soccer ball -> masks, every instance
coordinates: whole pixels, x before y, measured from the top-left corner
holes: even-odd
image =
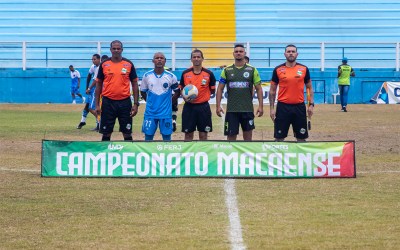
[[[191,101],[196,99],[198,95],[198,91],[197,87],[191,84],[189,84],[184,87],[182,91],[182,95],[186,100]]]

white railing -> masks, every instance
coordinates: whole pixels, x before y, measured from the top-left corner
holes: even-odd
[[[77,67],[90,67],[92,53],[109,54],[109,42],[100,41],[92,42],[83,42],[79,41],[73,42],[33,42],[25,41],[23,42],[0,42],[0,68],[21,68],[25,70],[29,68],[64,68],[72,64]],[[328,68],[337,68],[344,56],[349,59],[349,63],[355,68],[392,68],[399,72],[400,64],[400,47],[399,42],[395,43],[344,43],[320,42],[318,43],[294,43],[298,48],[299,56],[297,60],[311,68],[318,68],[322,71]],[[149,68],[153,67],[151,60],[154,53],[160,51],[167,55],[167,65],[173,69],[180,68],[186,68],[190,63],[190,53],[195,47],[204,51],[206,67],[214,67],[232,62],[232,53],[235,42],[124,42],[124,57],[132,60],[137,68]],[[251,59],[251,64],[259,68],[272,68],[286,60],[283,54],[285,46],[289,43],[277,43],[243,42]]]

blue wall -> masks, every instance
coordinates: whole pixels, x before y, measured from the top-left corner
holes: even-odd
[[[18,69],[0,69],[0,103],[71,103],[70,90],[70,78],[68,69],[29,69],[25,71]],[[384,81],[400,81],[400,72],[387,69],[355,69],[356,77],[352,79],[349,97],[349,103],[368,103],[373,94],[375,93]],[[336,69],[328,69],[323,72],[317,69],[310,69],[315,95],[315,103],[333,103],[332,94],[337,92],[336,78],[337,74]],[[81,73],[81,93],[83,93],[85,88],[88,69],[78,69]],[[272,73],[272,69],[259,69],[263,81],[269,81]],[[220,69],[211,69],[218,79],[221,71]],[[149,69],[138,69],[137,72],[140,77]],[[181,74],[184,69],[177,69],[175,72],[179,80]]]

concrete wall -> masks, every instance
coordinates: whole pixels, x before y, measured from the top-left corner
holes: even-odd
[[[0,69],[0,103],[71,103],[70,90],[70,81],[69,70],[67,69],[29,69],[25,71],[18,69]],[[392,69],[355,69],[356,73],[356,77],[352,79],[349,97],[349,103],[369,103],[370,99],[384,81],[400,81],[400,72],[393,71]],[[323,72],[317,69],[310,69],[315,95],[315,103],[333,103],[333,99],[332,94],[337,92],[336,69],[328,69]],[[272,69],[259,69],[263,81],[269,81],[272,74]],[[83,93],[86,83],[86,78],[88,69],[80,68],[81,77],[81,92]],[[139,78],[149,69],[137,69]],[[212,69],[218,80],[221,70],[219,69]],[[179,80],[181,74],[184,69],[177,69],[175,72]]]

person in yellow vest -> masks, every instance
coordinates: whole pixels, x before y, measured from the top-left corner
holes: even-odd
[[[350,76],[354,77],[355,73],[353,69],[350,65],[347,64],[348,60],[346,57],[343,57],[342,62],[342,64],[338,66],[338,84],[340,96],[341,107],[341,111],[346,112],[347,112],[348,92],[349,92],[350,84]]]

